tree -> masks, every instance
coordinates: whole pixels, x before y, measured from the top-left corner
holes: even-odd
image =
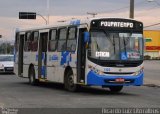
[[[0,54],[13,54],[14,50],[14,46],[7,42],[5,43],[0,44]]]

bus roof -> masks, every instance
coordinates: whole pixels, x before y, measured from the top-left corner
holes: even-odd
[[[72,26],[76,25],[75,23],[77,22],[77,25],[83,25],[85,24],[90,25],[90,23],[92,20],[105,19],[125,19],[130,20],[137,21],[137,20],[129,18],[122,18],[108,17],[93,17],[95,18],[80,19],[74,19],[69,21],[61,22],[57,22],[53,24],[49,25],[39,26],[35,27],[31,27],[23,29],[24,28],[21,29],[17,28],[16,31],[17,32],[30,31],[40,29],[48,29],[53,28],[56,27],[54,28],[59,27],[68,26]]]

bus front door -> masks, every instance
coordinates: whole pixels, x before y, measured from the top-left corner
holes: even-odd
[[[83,36],[84,38],[84,32],[88,29],[84,28],[80,28],[79,31],[78,45],[77,60],[78,60],[77,63],[77,79],[78,83],[85,83],[85,66],[86,64],[85,65],[86,61],[86,49],[84,43],[83,39],[84,40]]]
[[[47,66],[46,68],[47,64],[47,46],[48,36],[48,32],[43,32],[45,33],[40,33],[39,45],[38,56],[38,78],[43,79],[47,79]]]

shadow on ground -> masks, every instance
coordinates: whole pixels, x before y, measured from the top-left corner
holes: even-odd
[[[115,96],[119,95],[126,96],[124,95],[129,96],[138,96],[138,95],[130,93],[123,92],[123,89],[122,92],[118,93],[114,93],[110,92],[108,88],[92,87],[85,86],[79,87],[78,86],[78,90],[75,92],[71,92],[67,91],[64,89],[64,85],[63,84],[55,83],[45,83],[41,82],[38,84],[33,86],[34,85],[31,85],[27,82],[22,82],[19,84],[24,84],[30,86],[31,86],[38,88],[43,88],[50,89],[54,90],[52,89],[59,91],[64,91],[68,93],[76,94],[87,95],[115,95]]]

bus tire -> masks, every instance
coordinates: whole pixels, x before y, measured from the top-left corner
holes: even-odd
[[[29,70],[29,82],[31,85],[35,85],[38,84],[38,80],[35,79],[35,72],[34,67],[31,67]]]
[[[120,92],[123,88],[123,86],[110,86],[109,88],[111,92],[116,93]]]
[[[66,75],[65,78],[64,83],[65,89],[69,91],[74,92],[77,90],[77,86],[78,85],[74,84],[73,72],[70,70],[69,70]]]

